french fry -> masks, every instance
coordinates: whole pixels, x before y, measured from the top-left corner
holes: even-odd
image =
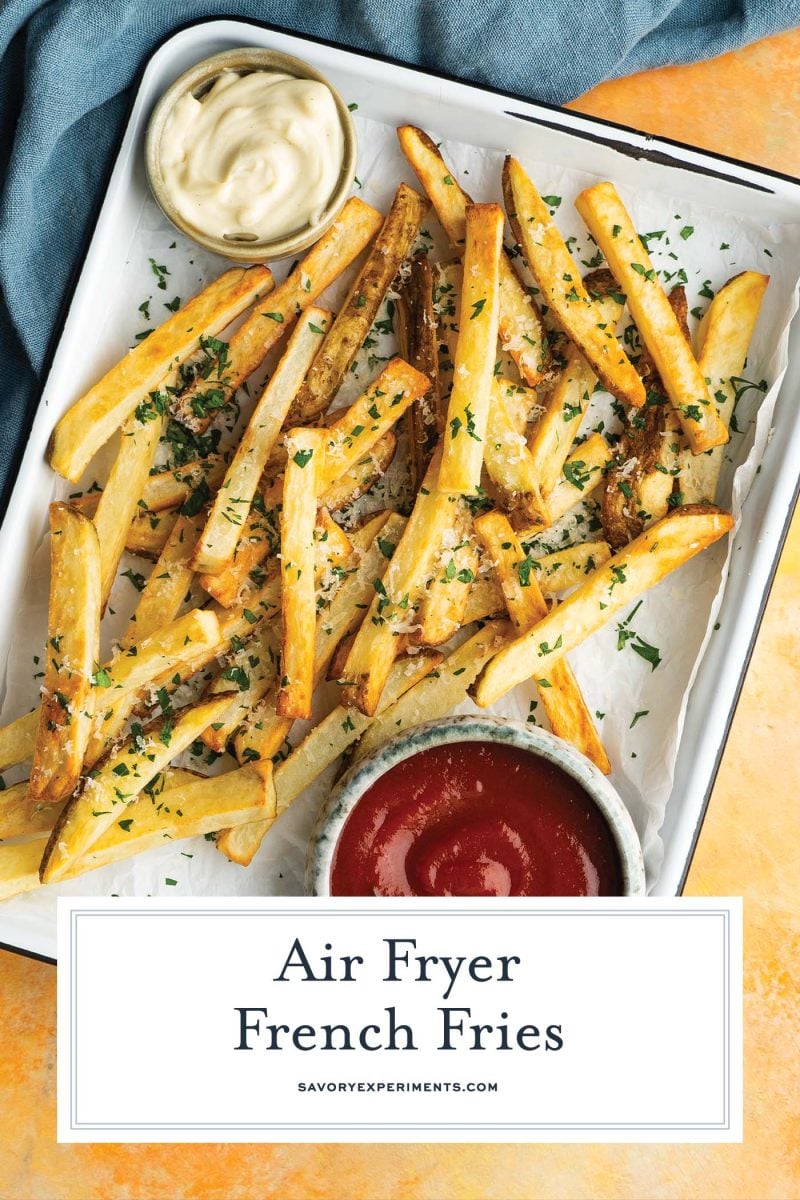
[[[374,714],[392,663],[398,652],[400,636],[412,631],[413,619],[446,530],[452,529],[457,513],[458,497],[437,490],[433,484],[438,475],[441,453],[436,450],[400,541],[382,577],[374,580],[374,594],[351,650],[343,677],[342,702],[347,706],[355,706],[368,715]]]
[[[319,480],[319,488],[321,495],[355,465],[392,427],[412,404],[429,390],[430,382],[426,377],[399,358],[393,358],[361,397],[339,415],[337,420],[325,431],[323,464]]]
[[[268,293],[273,285],[271,272],[262,265],[247,269],[235,268],[227,271],[186,304],[134,348],[82,397],[77,401],[59,421],[52,436],[49,457],[52,469],[75,483],[95,453],[134,413],[137,406],[201,345],[204,338],[217,335],[250,305]]]
[[[355,279],[324,344],[293,404],[288,419],[289,426],[314,423],[328,408],[358,351],[366,338],[388,289],[408,254],[416,237],[422,220],[429,207],[428,202],[405,183],[400,183],[389,211],[372,245],[366,261]]]
[[[492,563],[505,600],[506,609],[517,631],[525,632],[541,622],[548,614],[547,603],[526,555],[507,518],[499,512],[489,512],[475,519],[475,531]],[[604,773],[609,775],[611,766],[576,680],[567,660],[563,658],[536,681],[540,700],[554,734],[571,743]]]
[[[712,400],[702,372],[687,342],[654,269],[649,256],[613,184],[605,182],[584,190],[576,199],[576,207],[605,256],[609,266],[626,295],[629,308],[642,339],[654,361],[668,396],[677,413],[693,453],[698,454],[728,441],[728,432]]]
[[[499,261],[502,248],[503,224],[502,212],[497,205],[469,205],[466,214],[466,238],[459,333],[456,348],[453,387],[449,399],[438,488],[444,492],[474,495],[478,492],[491,404],[498,328],[499,298]]]
[[[276,443],[290,407],[323,342],[324,334],[332,315],[329,311],[311,306],[300,317],[277,366],[256,405],[211,507],[207,522],[195,550],[192,567],[198,572],[217,574],[227,566],[232,559],[265,466],[273,447]]]
[[[200,459],[169,470],[159,470],[147,477],[141,497],[137,503],[137,510],[147,518],[168,509],[179,508],[191,500],[191,508],[205,503],[219,486],[225,474],[226,464],[222,455],[210,455],[205,459]],[[94,516],[102,493],[99,488],[76,497],[70,497],[70,503],[87,516]]]
[[[645,392],[638,374],[617,340],[614,329],[597,307],[583,284],[579,270],[544,202],[517,159],[507,156],[503,171],[503,190],[509,221],[526,260],[558,322],[579,349],[605,387],[623,403],[640,406],[645,402]]]
[[[407,276],[403,280],[399,290],[396,311],[401,356],[429,379],[431,386],[429,391],[412,405],[407,414],[412,485],[415,493],[420,485],[444,427],[444,414],[439,391],[438,350],[436,314],[434,308],[433,271],[427,254],[418,254],[411,259]]]
[[[499,328],[503,348],[511,354],[523,379],[534,387],[542,378],[546,370],[549,356],[547,339],[538,309],[514,270],[505,251],[500,257],[499,270],[500,305]],[[402,149],[430,199],[449,240],[460,255],[464,253],[466,208],[471,201],[445,163],[433,141],[422,131],[412,126],[403,126],[398,129],[398,136]]]
[[[178,518],[178,508],[173,508],[154,513],[139,512],[132,520],[125,537],[125,549],[130,553],[155,561],[159,558]]]
[[[176,619],[190,589],[194,574],[191,561],[197,539],[205,524],[206,512],[202,510],[194,516],[178,516],[159,558],[142,590],[138,603],[120,643],[121,649],[126,650],[146,639]]]
[[[101,558],[97,535],[92,522],[67,504],[57,502],[50,505],[50,543],[51,573],[45,666],[38,732],[33,752],[30,782],[31,795],[36,801],[52,804],[62,800],[73,791],[79,778],[93,717],[92,677],[99,653],[99,633],[101,602]]]
[[[165,417],[157,416],[154,420],[140,421],[135,414],[123,426],[119,449],[93,519],[100,545],[101,565],[101,590],[103,609],[107,603],[127,538],[129,527],[137,511],[138,503],[155,456],[166,422]]]
[[[313,684],[313,632],[316,615],[316,601],[314,571],[314,534],[318,481],[323,474],[324,436],[322,430],[295,428],[286,438],[288,458],[285,474],[281,520],[281,564],[283,619],[283,634],[281,664],[282,678],[277,700],[277,711],[280,716],[297,719],[309,719],[311,715]]]
[[[4,790],[0,796],[0,841],[44,833],[50,833],[63,806],[64,801],[51,805],[42,803],[32,798],[29,789],[29,781],[25,780]],[[161,784],[165,790],[174,784],[192,782],[199,777],[195,772],[170,767],[153,785]],[[43,847],[40,846],[36,864],[37,869]]]
[[[430,673],[391,705],[382,709],[364,733],[355,750],[353,761],[358,762],[367,754],[404,730],[446,715],[467,699],[469,689],[485,664],[507,641],[512,632],[512,626],[506,621],[495,621],[486,625],[450,654],[435,671]]]
[[[603,481],[605,470],[613,458],[612,450],[600,433],[594,433],[572,451],[563,465],[561,478],[547,500],[547,510],[550,525],[558,520],[577,504],[587,499]],[[543,523],[529,526],[520,532],[520,538],[524,541],[548,526]]]
[[[521,518],[535,523],[548,521],[548,511],[541,492],[533,458],[528,449],[524,433],[520,432],[518,414],[516,421],[512,416],[508,401],[518,394],[515,385],[496,379],[492,383],[492,394],[484,448],[484,466],[505,507],[518,513]]]
[[[270,350],[291,327],[294,322],[355,259],[372,239],[382,224],[381,214],[356,197],[351,197],[335,222],[275,291],[266,307],[258,306],[234,333],[228,344],[224,377],[213,384],[215,406],[231,398],[237,389],[259,366]],[[199,380],[178,397],[175,416],[194,431],[204,431],[210,422],[204,393],[208,390],[203,380]]]
[[[546,676],[557,662],[629,604],[671,572],[730,531],[735,523],[730,515],[712,506],[687,506],[674,510],[596,570],[566,599],[545,618],[502,650],[486,668],[477,686],[475,700],[482,708],[492,704],[525,679]]]
[[[437,561],[433,579],[420,605],[418,617],[420,628],[411,638],[413,642],[430,646],[441,645],[454,635],[462,624],[471,589],[478,569],[478,553],[474,542],[472,516],[463,500],[459,505],[450,540],[452,544],[448,548],[445,543]]]
[[[398,514],[381,513],[353,536],[354,553],[351,566],[343,565],[343,580],[328,604],[321,608],[317,617],[314,641],[314,669],[313,682],[315,687],[324,679],[337,646],[360,622],[374,594],[374,582],[385,568],[387,557],[392,554],[401,536],[405,522]],[[292,719],[278,715],[274,696],[268,695],[251,713],[246,724],[234,739],[234,751],[238,761],[245,762],[258,758],[267,759],[276,753],[291,730]]]
[[[210,686],[207,695],[228,694],[232,687],[238,688],[230,702],[228,709],[216,720],[210,724],[201,736],[203,742],[212,750],[222,753],[231,739],[259,702],[276,683],[280,660],[281,629],[279,621],[261,623],[252,637],[243,643]]]
[[[214,777],[199,777],[187,772],[174,773],[190,776],[186,782],[172,781],[158,796],[158,803],[147,794],[127,806],[125,818],[110,826],[83,856],[68,867],[61,878],[67,879],[128,858],[173,841],[214,833],[223,826],[233,827],[257,821],[275,812],[275,793],[270,768],[260,765],[239,768]],[[45,838],[37,838],[25,843],[0,847],[0,900],[40,887],[39,869]]]
[[[279,544],[279,513],[282,496],[282,479],[278,479],[265,488],[258,503],[251,509],[237,547],[233,562],[216,576],[200,576],[201,584],[217,602],[226,607],[235,604],[248,584],[263,571],[262,564],[269,554],[277,552]],[[390,429],[374,446],[317,499],[321,510],[339,511],[366,492],[388,466],[395,452],[397,439]]]
[[[0,772],[19,764],[32,757],[40,720],[40,709],[38,708],[0,728]]]
[[[597,379],[596,374],[576,345],[570,344],[567,348],[564,367],[549,396],[545,410],[532,432],[528,444],[533,461],[533,472],[541,495],[548,497],[560,480],[563,466],[572,449]],[[584,284],[602,323],[614,335],[624,307],[624,298],[617,289],[610,272],[598,271],[586,276]]]
[[[176,756],[184,751],[225,709],[229,702],[227,696],[217,698],[194,705],[173,716],[166,716],[142,729],[135,729],[130,738],[108,755],[90,776],[84,777],[81,789],[71,797],[58,819],[43,853],[40,870],[42,884],[63,879],[73,862],[80,859],[115,822],[133,800]]]
[[[532,573],[543,593],[547,596],[557,595],[583,581],[585,577],[610,558],[612,552],[605,541],[595,541],[569,546],[560,551],[533,559],[528,555]],[[504,613],[506,608],[505,598],[494,575],[479,574],[472,586],[463,616],[462,624],[467,624]]]
[[[90,769],[119,734],[128,719],[148,694],[153,695],[162,686],[169,693],[197,670],[206,665],[224,645],[219,622],[214,612],[195,609],[124,652],[119,653],[96,674],[92,729],[85,755],[84,766]]]
[[[275,769],[273,776],[278,799],[277,816],[284,812],[303,791],[349,748],[372,719],[339,706],[310,731],[304,740]],[[232,861],[248,867],[275,818],[226,829],[217,838],[217,848]],[[397,661],[392,667],[384,693],[386,705],[392,703],[438,665],[442,657],[437,651],[423,651],[417,655]]]
[[[730,279],[720,290],[710,304],[698,328],[698,364],[703,377],[711,380],[709,387],[723,424],[729,429],[735,403],[736,383],[740,384],[749,346],[770,277],[749,270]],[[716,447],[706,454],[693,457],[686,456],[681,469],[680,489],[687,504],[703,500],[714,501],[723,459],[722,447]]]

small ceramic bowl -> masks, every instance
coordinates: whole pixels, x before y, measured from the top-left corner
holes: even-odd
[[[433,721],[403,732],[356,763],[338,782],[324,806],[313,831],[308,853],[306,877],[307,891],[314,895],[330,895],[330,877],[337,843],[345,822],[359,800],[377,779],[401,761],[432,747],[469,741],[502,743],[525,750],[558,766],[574,779],[594,802],[604,817],[616,843],[622,870],[624,896],[646,895],[645,875],[641,846],[631,818],[619,795],[606,778],[586,757],[568,743],[541,729],[486,715],[474,716],[465,715]]]
[[[179,230],[210,251],[236,261],[251,263],[296,256],[317,241],[335,221],[351,192],[356,171],[357,143],[354,125],[347,105],[325,77],[301,60],[280,52],[258,48],[242,48],[223,52],[201,61],[181,75],[166,91],[155,106],[148,125],[145,144],[145,162],[148,179],[155,199],[166,216]],[[298,78],[314,80],[325,84],[332,94],[343,132],[344,150],[341,172],[335,189],[318,221],[272,241],[263,241],[211,236],[193,226],[177,212],[170,199],[161,170],[160,145],[166,122],[175,104],[187,93],[199,95],[206,91],[225,70],[243,73],[258,71],[280,72]]]

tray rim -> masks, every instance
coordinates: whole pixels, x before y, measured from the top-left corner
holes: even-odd
[[[183,34],[195,28],[230,24],[253,27],[372,62],[383,63],[431,79],[436,79],[550,113],[562,120],[537,122],[557,131],[582,137],[628,155],[649,160],[670,169],[682,169],[712,176],[732,185],[775,194],[779,191],[797,201],[800,221],[800,177],[783,172],[604,118],[598,117],[439,70],[429,69],[390,55],[386,55],[236,13],[220,13],[213,16],[190,18],[163,34],[142,59],[130,83],[124,115],[97,188],[76,259],[70,271],[31,399],[26,404],[20,435],[0,496],[1,530],[15,492],[34,420],[39,410],[90,247],[107,200],[107,194],[145,74],[153,59]],[[716,752],[690,845],[675,894],[682,896],[697,846],[781,558],[800,493],[799,475],[776,543],[774,553]],[[0,940],[0,950],[57,966],[56,957]],[[611,129],[630,136],[625,140],[593,135],[593,129]],[[747,173],[752,179],[717,168],[719,163]],[[534,118],[507,108],[506,115],[533,122]],[[763,187],[757,179],[775,180],[781,185],[779,189]],[[681,151],[681,155],[663,154],[661,146]]]

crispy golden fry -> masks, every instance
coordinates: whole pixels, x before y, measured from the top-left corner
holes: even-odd
[[[3,790],[0,796],[0,841],[50,832],[65,802],[52,805],[42,803],[33,799],[30,794],[27,780]],[[195,772],[170,767],[155,784],[160,784],[165,789],[176,784],[192,782],[199,777]],[[40,844],[36,863],[37,869],[43,848]]]
[[[279,478],[264,489],[260,499],[251,509],[236,550],[235,558],[229,567],[215,576],[202,575],[200,582],[216,601],[226,607],[236,603],[245,588],[265,571],[261,564],[272,553],[276,553],[279,545],[280,506],[282,498],[283,480]],[[389,430],[374,446],[318,498],[321,513],[326,509],[337,513],[365,493],[384,472],[394,456],[397,440],[393,431]]]
[[[44,654],[45,666],[38,732],[33,752],[30,785],[31,796],[39,802],[52,804],[62,800],[73,791],[78,781],[93,720],[92,676],[99,654],[99,631],[101,606],[100,551],[97,535],[92,522],[67,504],[57,502],[50,505],[50,546],[51,570],[47,638]]]
[[[288,420],[290,426],[313,423],[327,410],[369,332],[388,289],[410,251],[423,218],[429,207],[428,202],[405,183],[401,183],[383,225],[373,243],[366,261],[353,283],[321,351],[292,406]]]
[[[615,549],[620,548],[642,532],[648,525],[666,515],[670,505],[675,477],[679,474],[681,457],[694,457],[683,453],[683,438],[678,417],[669,402],[654,360],[645,346],[636,365],[647,389],[647,403],[643,410],[628,415],[614,458],[605,475],[601,511],[606,538]],[[684,286],[677,286],[670,292],[669,301],[687,344],[691,347],[691,334],[688,327],[688,307]]]
[[[547,339],[538,309],[514,270],[507,254],[501,253],[499,266],[500,292],[499,328],[503,349],[511,354],[523,379],[534,387],[543,377],[549,357]],[[422,131],[412,126],[403,126],[398,129],[398,136],[402,149],[434,206],[440,221],[456,251],[460,254],[464,252],[466,210],[470,200],[446,165],[433,141]]]
[[[533,459],[527,446],[524,434],[519,428],[519,411],[514,418],[509,404],[518,394],[517,387],[505,380],[494,379],[492,386],[492,392],[484,451],[484,463],[488,475],[505,507],[518,514],[520,519],[536,523],[547,522],[547,507],[541,493]]]
[[[678,415],[693,452],[698,454],[728,441],[728,433],[716,410],[703,375],[686,340],[653,267],[649,256],[613,184],[605,182],[583,191],[576,200],[576,207],[606,258],[609,266],[627,296],[628,305],[642,339],[655,363],[669,398]]]
[[[205,525],[206,511],[202,510],[193,516],[178,516],[158,560],[150,574],[120,644],[124,651],[149,637],[175,620],[186,600],[194,576],[191,561],[197,539]]]
[[[312,708],[314,657],[313,633],[316,617],[316,601],[314,571],[314,532],[316,517],[316,496],[321,489],[317,483],[323,477],[324,435],[321,430],[296,428],[286,438],[288,458],[285,474],[281,520],[281,562],[283,625],[281,666],[282,678],[277,700],[277,711],[280,716],[296,719],[310,719]]]
[[[468,690],[485,664],[507,641],[512,632],[512,626],[506,621],[495,621],[486,625],[450,654],[435,671],[431,673],[394,703],[382,709],[373,720],[356,747],[353,761],[357,762],[373,750],[404,730],[422,723],[445,716],[467,698]]]
[[[567,349],[565,365],[549,396],[545,410],[532,432],[528,444],[533,461],[533,468],[540,494],[548,497],[560,480],[563,466],[573,446],[598,377],[577,347],[571,343]],[[596,271],[585,277],[584,286],[600,315],[599,319],[613,336],[624,308],[624,298],[618,290],[609,271]]]
[[[709,389],[718,408],[720,419],[726,428],[731,425],[737,386],[744,382],[741,378],[749,346],[770,276],[748,271],[730,279],[711,302],[698,328],[698,362],[702,375],[711,381]],[[710,453],[695,457],[685,456],[681,471],[680,489],[687,504],[703,500],[714,501],[723,459],[722,447],[715,447]]]
[[[101,564],[101,591],[103,607],[107,604],[127,538],[130,526],[138,508],[138,502],[149,474],[165,425],[165,417],[158,416],[153,420],[142,422],[134,414],[123,426],[119,449],[93,518],[100,546]]]
[[[251,304],[268,293],[273,285],[271,272],[262,265],[246,269],[234,268],[226,272],[186,304],[134,348],[93,387],[69,409],[56,426],[51,441],[49,456],[53,469],[75,483],[95,453],[128,418],[132,417],[137,406],[174,374],[175,368],[197,350],[204,338],[218,334]]]
[[[84,758],[84,768],[91,768],[119,735],[129,716],[162,686],[168,693],[206,664],[225,646],[219,622],[214,612],[195,609],[126,651],[118,654],[96,674],[93,727]]]
[[[359,461],[367,451],[371,450],[411,405],[429,390],[430,384],[426,377],[399,358],[394,358],[387,365],[362,396],[349,407],[336,415],[338,419],[325,431],[323,468],[319,481],[320,493],[324,493]]]
[[[451,535],[445,539],[435,565],[434,576],[420,605],[418,617],[420,628],[412,637],[412,642],[433,646],[442,644],[455,634],[462,624],[472,585],[478,569],[478,553],[474,542],[472,517],[466,503],[460,501]]]
[[[32,756],[39,727],[40,711],[38,707],[31,712],[11,722],[0,730],[0,771],[23,762]]]
[[[558,520],[577,504],[587,499],[603,481],[605,470],[613,457],[611,449],[600,433],[593,433],[567,457],[562,469],[562,477],[548,498],[547,505],[550,525]],[[523,541],[545,528],[546,524],[535,524],[521,530],[520,537]]]
[[[312,729],[303,741],[275,768],[274,779],[278,803],[277,816],[285,811],[297,797],[353,744],[372,719],[339,706]],[[435,651],[424,651],[412,657],[400,659],[392,667],[382,699],[388,705],[401,696],[441,662],[442,655]],[[217,848],[231,860],[242,866],[248,866],[273,822],[268,819],[226,830],[217,838]]]
[[[280,360],[255,407],[212,505],[205,528],[198,542],[193,561],[194,571],[217,575],[230,564],[269,456],[278,439],[289,409],[306,375],[320,350],[332,313],[311,305],[299,319]]]
[[[612,552],[605,541],[597,541],[572,545],[557,552],[534,559],[528,554],[527,558],[532,574],[545,596],[557,595],[583,581],[585,577],[610,558]],[[479,574],[471,588],[462,623],[467,624],[504,613],[506,608],[505,598],[494,575]]]
[[[353,536],[354,554],[350,563],[343,564],[342,574],[344,578],[328,604],[321,609],[317,618],[314,645],[314,687],[325,678],[330,662],[340,641],[349,635],[362,618],[374,593],[374,582],[385,568],[385,563],[399,541],[405,522],[398,514],[380,514]],[[276,710],[275,697],[269,695],[251,713],[245,726],[235,738],[234,751],[239,762],[268,758],[276,753],[291,729],[291,719],[279,716]]]
[[[510,223],[528,264],[559,323],[584,356],[606,389],[624,403],[640,406],[645,400],[644,389],[633,365],[616,339],[615,331],[590,296],[582,281],[579,268],[573,259],[544,202],[517,159],[507,156],[503,172],[503,190]]]
[[[142,729],[135,729],[130,738],[108,755],[90,776],[84,777],[81,790],[72,796],[60,815],[44,850],[40,867],[40,878],[43,884],[63,879],[73,863],[80,859],[115,822],[135,797],[179,754],[186,750],[208,725],[223,713],[229,702],[227,697],[217,697],[189,707],[174,716],[166,716]]]
[[[438,488],[445,492],[474,495],[478,492],[491,403],[498,327],[499,299],[499,260],[502,249],[503,217],[498,205],[468,205],[466,216],[466,237],[459,332],[456,347],[453,387],[449,399]]]
[[[133,519],[128,529],[125,542],[125,549],[130,553],[155,561],[159,558],[178,518],[179,510],[175,508],[155,513],[138,513]]]
[[[212,750],[222,754],[231,739],[270,689],[275,686],[280,662],[281,629],[279,621],[261,622],[252,637],[243,642],[209,688],[208,695],[224,694],[237,687],[227,711],[205,729],[201,736],[204,743]]]
[[[441,451],[436,450],[398,546],[382,577],[374,580],[374,596],[354,642],[343,677],[342,702],[348,706],[355,706],[368,715],[374,714],[402,635],[413,631],[417,607],[428,581],[446,530],[452,529],[457,513],[458,497],[437,490],[432,484],[438,475]]]
[[[439,388],[437,328],[433,289],[433,271],[427,254],[418,254],[411,260],[408,273],[400,286],[396,309],[399,344],[402,357],[429,379],[431,386],[429,391],[412,405],[407,414],[412,485],[415,493],[420,485],[444,427],[444,409],[441,403]]]
[[[548,613],[547,603],[526,555],[507,518],[499,512],[490,512],[475,519],[475,531],[492,563],[505,600],[505,606],[517,632],[526,632],[544,619]],[[540,700],[554,734],[573,744],[605,774],[610,774],[611,766],[578,685],[567,660],[563,658],[536,681]]]
[[[475,699],[482,708],[492,704],[525,679],[541,677],[551,672],[553,665],[629,604],[675,569],[733,529],[734,521],[730,515],[711,506],[687,506],[673,511],[598,569],[542,621],[501,651],[485,670],[478,684]]]
[[[165,510],[179,507],[191,500],[191,508],[204,503],[219,486],[225,474],[226,464],[222,455],[210,455],[205,459],[199,459],[179,467],[168,470],[160,470],[148,476],[141,497],[137,503],[137,509],[147,517]],[[76,497],[70,497],[70,502],[85,515],[94,516],[102,492],[99,488]]]
[[[127,807],[125,818],[111,825],[79,860],[70,864],[61,878],[70,878],[177,840],[216,832],[219,828],[255,822],[275,812],[275,793],[270,768],[260,765],[243,767],[211,778],[198,777],[189,772],[174,772],[188,777],[186,781],[171,780],[162,792],[142,796]],[[39,866],[46,839],[37,838],[21,844],[0,847],[0,900],[40,887]]]
[[[270,350],[291,327],[294,322],[317,298],[356,258],[376,234],[382,222],[381,214],[356,197],[351,197],[334,224],[313,247],[271,296],[268,304],[255,309],[231,337],[227,349],[224,375],[212,384],[214,407],[230,399],[244,380],[256,370]],[[206,393],[209,389],[206,380],[199,379],[178,398],[175,416],[194,431],[205,431],[210,421]]]

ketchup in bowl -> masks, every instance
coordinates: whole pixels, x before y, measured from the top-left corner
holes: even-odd
[[[518,747],[496,742],[464,741],[435,746],[408,757],[391,767],[359,798],[344,824],[336,846],[330,877],[330,894],[344,896],[607,896],[624,894],[622,868],[616,841],[601,811],[579,783],[557,765]]]

